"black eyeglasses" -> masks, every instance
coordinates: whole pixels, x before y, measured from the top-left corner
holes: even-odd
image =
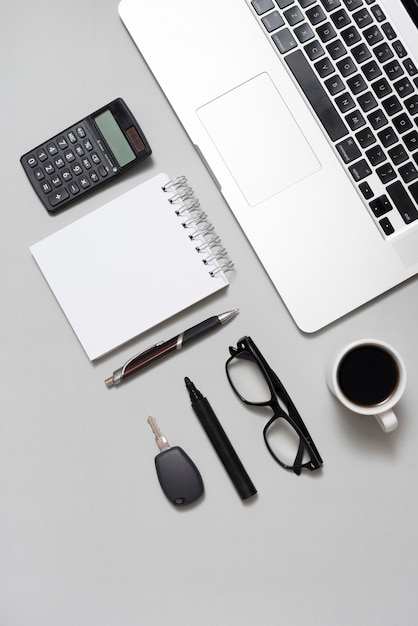
[[[266,445],[273,458],[284,468],[293,470],[299,476],[303,468],[313,471],[322,467],[322,459],[302,419],[282,383],[266,361],[251,338],[246,336],[239,340],[236,348],[229,347],[231,356],[226,363],[226,371],[228,379],[235,393],[245,404],[257,407],[270,407],[273,411],[273,415],[263,429],[263,434]]]

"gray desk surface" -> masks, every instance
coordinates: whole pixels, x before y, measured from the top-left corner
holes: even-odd
[[[413,280],[312,337],[298,331],[117,15],[118,0],[74,0],[67,2],[17,0],[3,5],[0,24],[2,102],[1,113],[2,270],[1,274],[0,615],[1,626],[156,626],[271,626],[282,623],[288,626],[416,625],[418,617],[417,521],[418,431],[417,280]],[[89,212],[161,170],[171,175],[186,172],[237,264],[228,290],[168,321],[93,365],[89,362],[28,251],[29,245]],[[25,151],[119,95],[125,98],[138,118],[153,148],[153,157],[137,171],[71,209],[52,218],[44,211],[24,176],[18,159]],[[324,460],[323,472],[297,477],[275,465],[262,441],[263,418],[244,408],[230,390],[223,368],[229,349],[243,335],[250,334],[285,383],[313,435]],[[398,410],[400,425],[396,432],[385,436],[374,421],[350,416],[329,394],[323,376],[328,355],[341,343],[369,335],[392,341],[406,360],[410,380]],[[203,475],[206,491],[203,501],[187,511],[172,508],[160,491],[154,469],[155,443],[145,418],[153,413],[171,442],[180,444],[194,458]],[[241,315],[223,329],[117,389],[106,389],[103,380],[132,354],[162,338],[167,338],[210,315],[239,306]],[[183,381],[188,374],[209,398],[258,489],[258,497],[242,504],[191,410]]]

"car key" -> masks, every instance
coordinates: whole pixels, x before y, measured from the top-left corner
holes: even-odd
[[[171,447],[166,438],[161,432],[154,417],[149,416],[148,421],[154,433],[156,442],[160,451],[155,458],[155,464],[158,478],[163,492],[172,503],[177,506],[182,506],[190,504],[195,501],[202,495],[204,490],[202,478],[199,471],[194,463],[181,447],[175,446]]]

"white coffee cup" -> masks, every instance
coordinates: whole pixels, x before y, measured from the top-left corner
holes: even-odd
[[[373,339],[361,339],[350,343],[342,347],[334,354],[327,367],[326,378],[329,389],[342,404],[355,413],[367,416],[370,415],[376,418],[383,431],[387,433],[393,431],[398,425],[398,421],[393,409],[404,393],[407,377],[405,365],[400,355],[394,348],[384,341]]]

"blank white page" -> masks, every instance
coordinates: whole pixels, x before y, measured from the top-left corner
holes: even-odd
[[[159,174],[70,225],[31,246],[30,250],[90,360],[94,360],[157,324],[224,287],[229,283],[216,260],[209,267],[203,261],[209,254],[207,250],[205,255],[196,251],[199,241],[188,237],[197,226],[183,227],[182,223],[190,217],[187,212],[179,216],[175,211],[182,206],[168,202],[176,191],[165,192],[161,189],[170,179],[164,174]],[[215,275],[210,275],[215,266]]]

